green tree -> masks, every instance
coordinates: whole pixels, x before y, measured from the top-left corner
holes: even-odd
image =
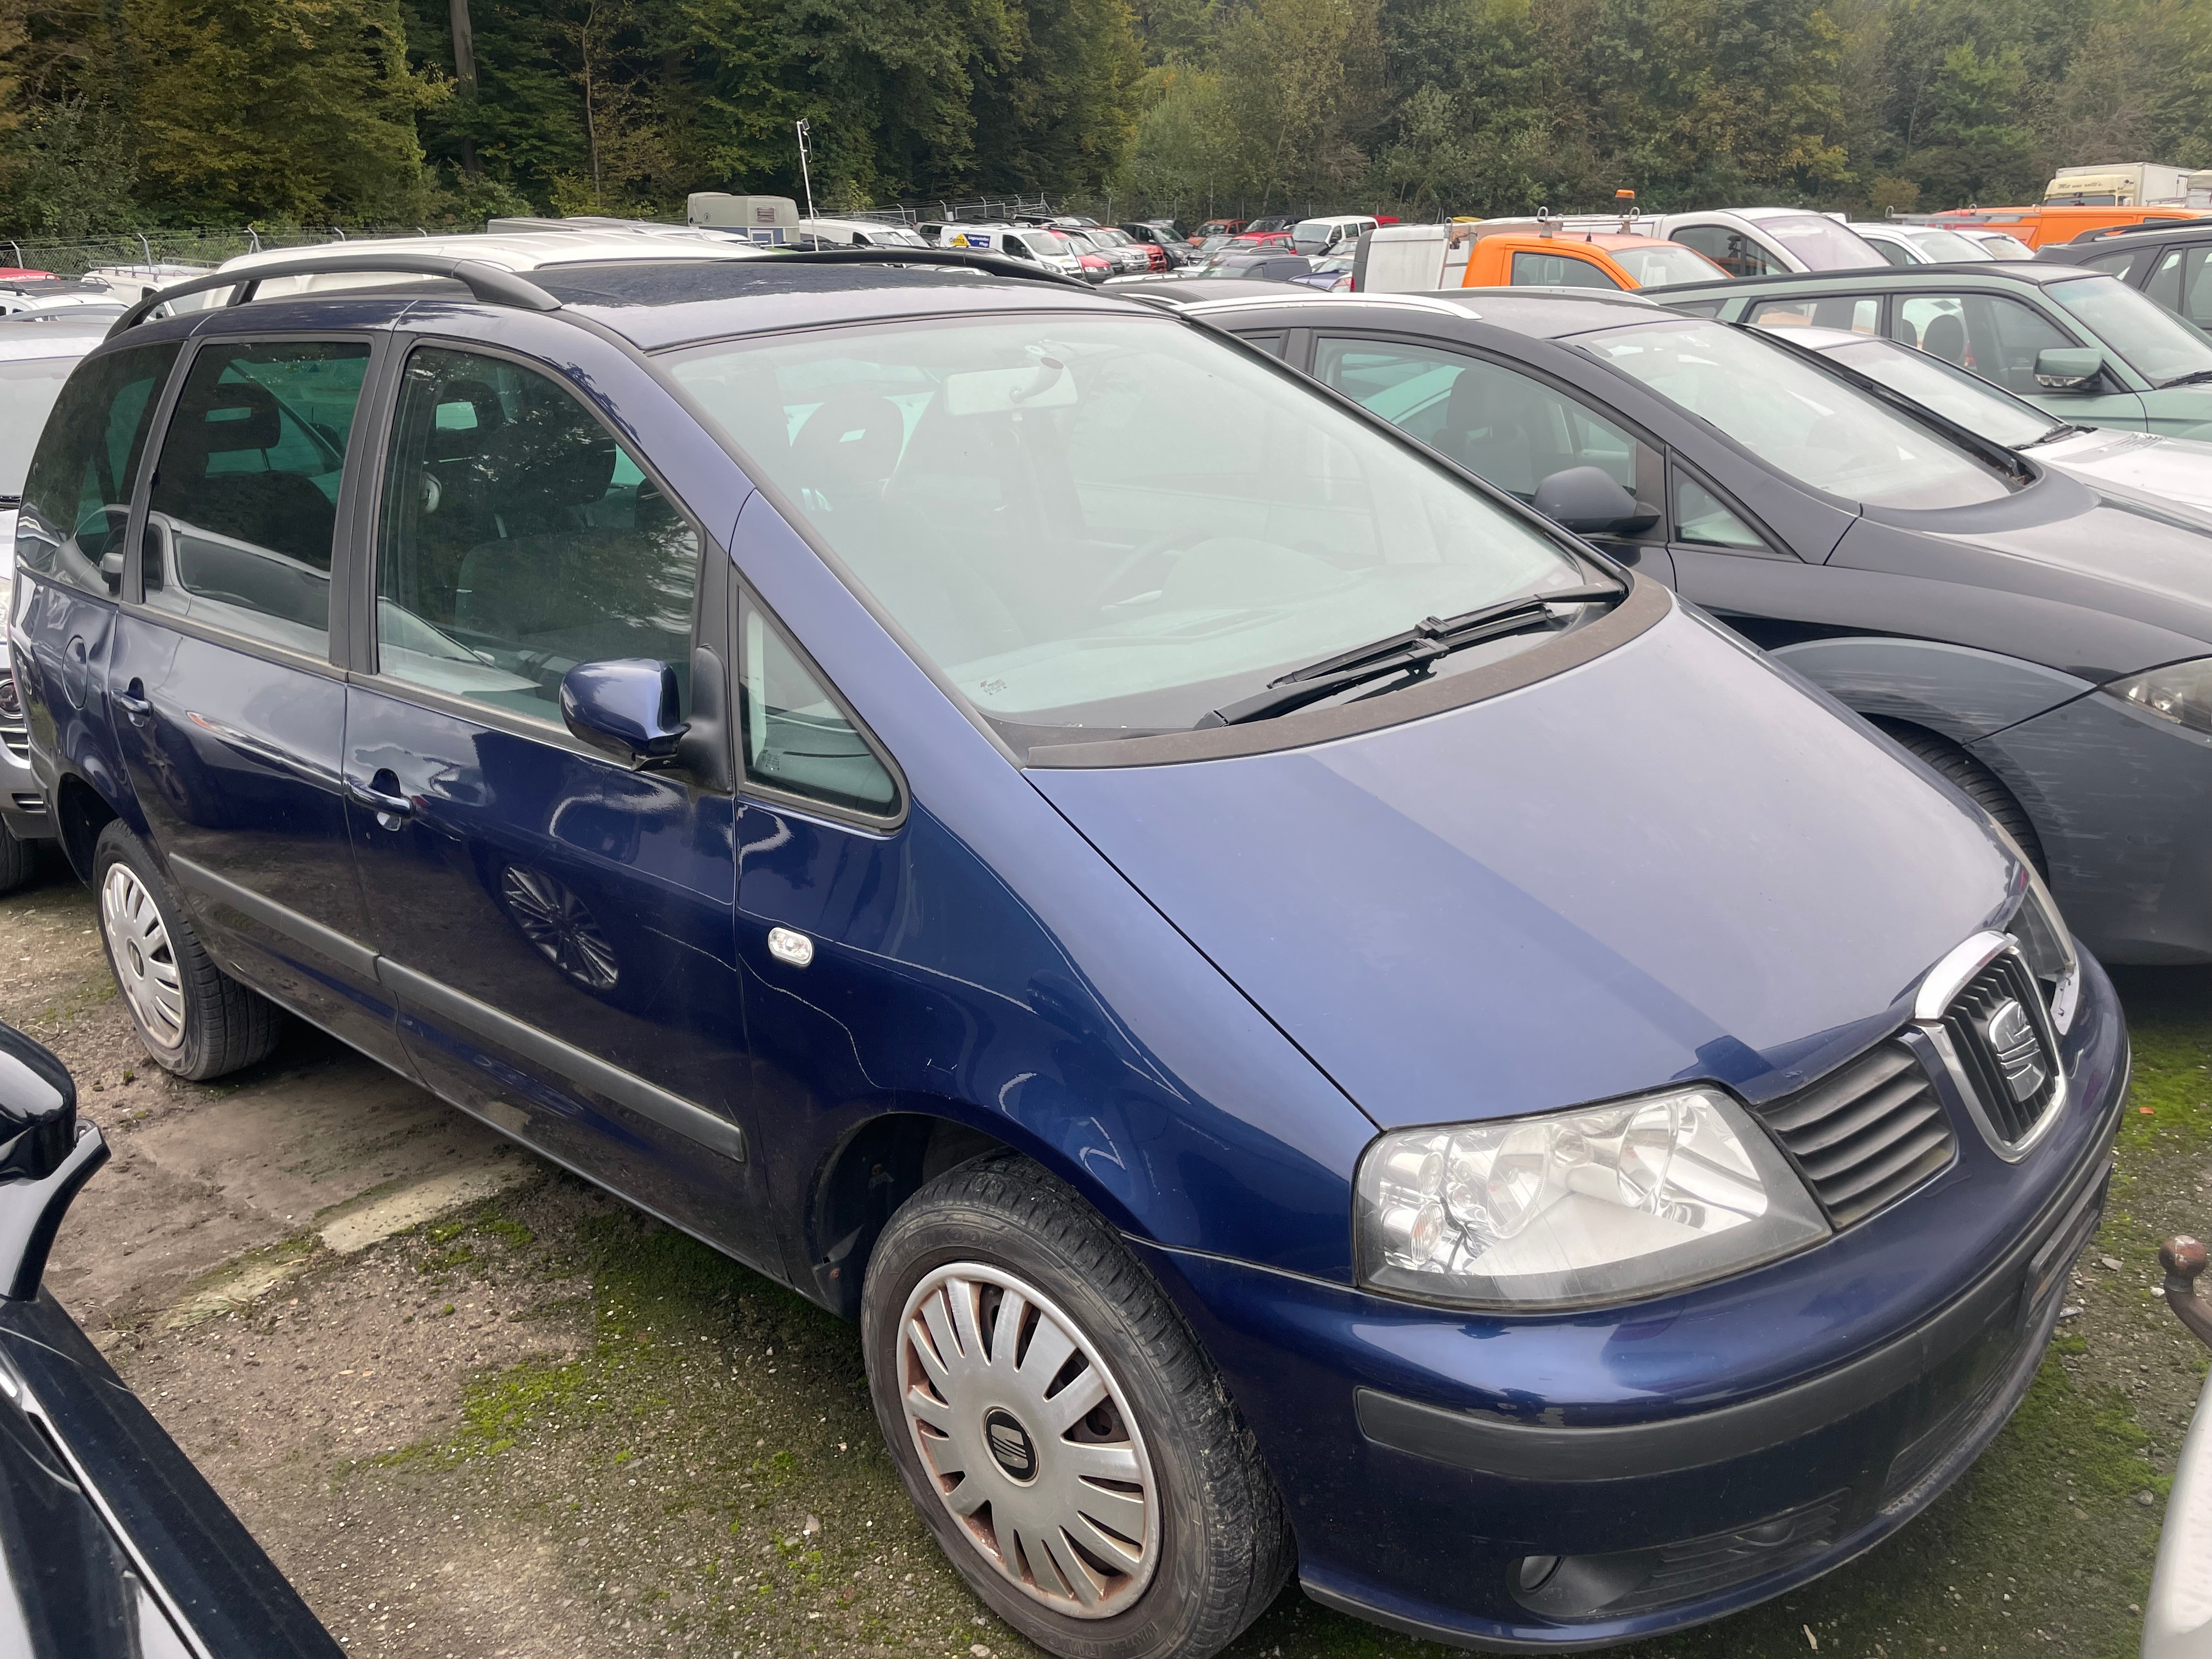
[[[1972,43],[1960,43],[1948,51],[1927,95],[1923,143],[1907,156],[1907,172],[1938,206],[2039,200],[2048,167],[2038,156],[2034,130],[2021,118],[2027,74],[2022,49],[2012,46],[1985,58]]]

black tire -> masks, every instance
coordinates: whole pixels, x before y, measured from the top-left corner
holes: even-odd
[[[143,843],[119,819],[105,826],[95,844],[92,884],[100,917],[100,938],[126,1009],[151,1059],[176,1075],[198,1082],[223,1076],[263,1060],[275,1048],[282,1032],[283,1013],[273,1003],[228,975],[209,958],[192,926]],[[181,1034],[173,1042],[143,1013],[118,961],[118,950],[132,948],[128,938],[118,941],[110,908],[111,872],[125,866],[158,914],[182,1007]]]
[[[1164,1291],[1116,1234],[1074,1191],[1027,1159],[1003,1153],[951,1170],[927,1183],[893,1215],[870,1259],[860,1313],[866,1357],[878,1421],[918,1512],[970,1587],[999,1616],[1036,1644],[1066,1659],[1206,1659],[1231,1642],[1267,1607],[1291,1573],[1295,1554],[1281,1501],[1216,1370]],[[1072,1617],[1041,1602],[1006,1577],[949,1508],[901,1404],[908,1359],[902,1328],[908,1300],[934,1272],[957,1263],[999,1270],[1042,1292],[1095,1350],[1116,1383],[1150,1462],[1157,1531],[1151,1575],[1125,1607],[1103,1617]]]
[[[2045,855],[2034,825],[2018,799],[1986,766],[1951,740],[1921,727],[1901,722],[1882,721],[1877,723],[1901,745],[1967,795],[2004,830],[2046,880],[2049,873]]]
[[[0,896],[15,891],[30,879],[37,867],[36,845],[18,840],[4,824],[0,824]]]

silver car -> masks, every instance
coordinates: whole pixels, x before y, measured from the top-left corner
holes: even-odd
[[[29,463],[49,412],[72,368],[105,336],[105,318],[88,328],[68,320],[0,321],[0,618],[12,615],[15,523]],[[30,772],[27,728],[11,664],[0,659],[0,892],[10,891],[28,878],[34,861],[29,844],[55,835],[45,794]]]

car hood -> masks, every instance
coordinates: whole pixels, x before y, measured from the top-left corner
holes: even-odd
[[[1030,770],[1034,785],[1376,1122],[1387,1127],[1523,1114],[1701,1078],[1723,1081],[1755,1102],[1787,1091],[1856,1052],[1897,1022],[1918,977],[1960,940],[2008,913],[2014,860],[1965,801],[1784,669],[1680,609],[1644,635],[1593,661],[1519,690],[1354,738],[1267,754],[1158,767]]]
[[[2212,442],[2137,432],[2093,429],[2032,448],[2031,459],[2061,466],[2106,492],[2154,502],[2165,502],[2212,512]]]

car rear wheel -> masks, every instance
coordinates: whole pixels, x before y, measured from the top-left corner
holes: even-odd
[[[34,845],[17,839],[3,824],[0,824],[0,894],[11,893],[29,880],[37,867]]]
[[[272,1051],[281,1033],[281,1013],[272,1003],[226,975],[212,963],[143,844],[118,820],[104,828],[95,846],[94,881],[99,904],[102,942],[128,1012],[149,1055],[165,1069],[193,1081],[216,1078],[256,1062]]]
[[[1955,743],[1928,730],[1903,722],[1879,721],[1879,725],[1902,746],[1932,768],[1982,807],[2013,840],[2044,878],[2049,877],[2046,858],[2035,827],[2018,799],[1987,767]]]
[[[956,1567],[991,1608],[1036,1644],[1069,1659],[1201,1659],[1226,1645],[1267,1607],[1291,1570],[1291,1546],[1279,1498],[1212,1366],[1161,1289],[1119,1237],[1073,1191],[1029,1161],[1006,1154],[968,1165],[931,1181],[892,1217],[870,1261],[860,1316],[878,1419],[915,1505]]]

